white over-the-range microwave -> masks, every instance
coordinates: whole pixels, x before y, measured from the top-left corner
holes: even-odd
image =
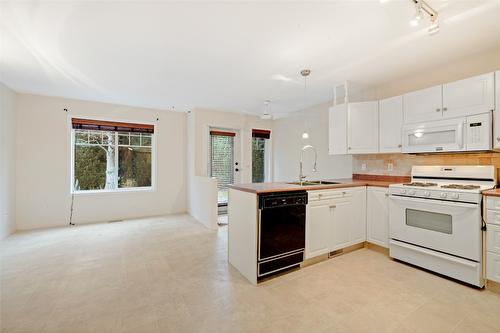
[[[444,152],[467,151],[483,151],[492,149],[492,112],[449,119],[432,121],[424,123],[417,123],[404,125],[402,129],[403,143],[402,152],[407,153]]]

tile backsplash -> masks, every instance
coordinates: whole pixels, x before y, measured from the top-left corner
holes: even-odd
[[[371,174],[401,176],[410,176],[412,165],[495,165],[497,170],[497,175],[500,167],[500,152],[487,152],[485,153],[468,153],[446,154],[404,154],[400,153],[390,154],[373,154],[353,155],[353,173],[358,174]]]

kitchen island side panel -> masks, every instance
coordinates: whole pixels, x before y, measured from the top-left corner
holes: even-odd
[[[229,189],[228,214],[228,259],[230,264],[234,267],[253,284],[257,285],[257,251],[258,219],[258,198],[256,194],[233,189]]]

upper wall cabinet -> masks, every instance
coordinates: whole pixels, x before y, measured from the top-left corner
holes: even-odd
[[[378,102],[360,102],[358,103],[349,103],[348,108],[348,153],[353,154],[376,153],[378,152]]]
[[[379,101],[379,152],[392,153],[401,152],[402,148],[402,135],[401,131],[403,122],[403,96],[397,96]]]
[[[404,123],[410,123],[428,121],[442,118],[442,85],[436,86],[416,91],[405,94],[403,98],[404,116]]]
[[[443,85],[443,117],[457,117],[481,113],[488,112],[494,110],[495,97],[494,94],[494,72],[485,74],[449,83]]]
[[[347,104],[340,104],[342,105],[337,105],[329,109],[329,154],[347,154]]]
[[[494,144],[493,144],[495,149],[500,149],[500,95],[500,71],[495,72],[496,79],[495,77],[496,86],[495,90],[496,100],[497,106],[493,114],[494,126]]]

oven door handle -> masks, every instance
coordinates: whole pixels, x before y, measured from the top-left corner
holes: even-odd
[[[395,195],[391,195],[390,198],[392,200],[411,202],[426,203],[438,204],[439,205],[451,207],[473,208],[475,208],[479,205],[477,203],[473,203],[455,202],[436,199],[422,199],[414,197],[406,197]]]

